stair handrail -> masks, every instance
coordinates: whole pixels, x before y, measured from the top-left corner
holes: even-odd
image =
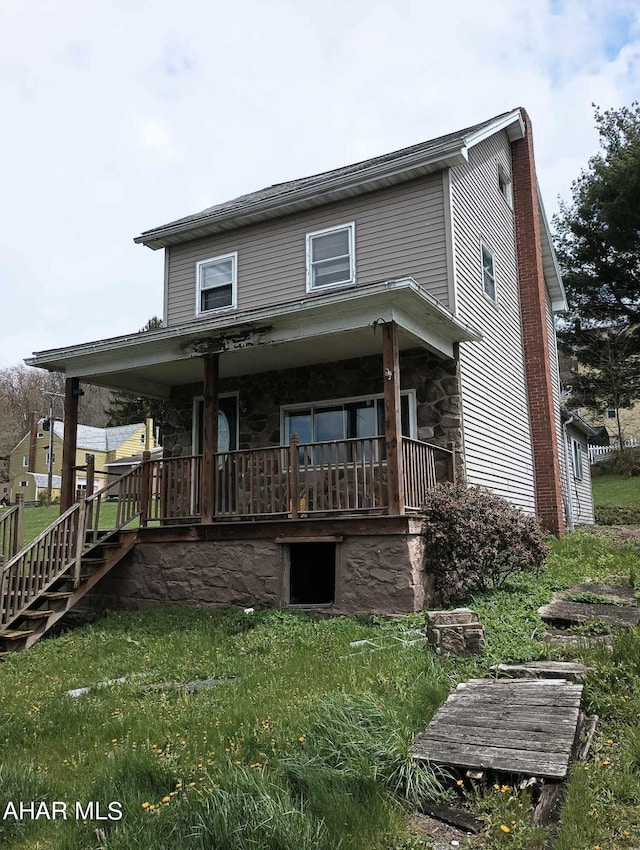
[[[15,505],[7,510],[0,518],[0,565],[7,559],[14,556],[22,547],[22,534],[24,507],[24,496],[18,493]]]
[[[2,566],[0,577],[0,625],[6,625],[27,608],[39,594],[43,592],[74,564],[79,549],[83,549],[84,531],[80,522],[74,533],[69,534],[69,541],[59,540],[58,547],[66,553],[61,558],[59,553],[55,553],[56,532],[66,524],[75,514],[80,512],[80,503],[75,503]],[[72,524],[68,531],[74,531]]]
[[[148,482],[153,464],[157,464],[162,461],[150,459],[150,453],[145,451],[142,460],[136,464],[130,471],[120,476],[94,493],[86,496],[86,528],[95,540],[99,530],[100,514],[100,507],[104,496],[117,489],[118,498],[115,525],[109,530],[119,530],[140,517],[142,524],[149,511],[150,490]]]

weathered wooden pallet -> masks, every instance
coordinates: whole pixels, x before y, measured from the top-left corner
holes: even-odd
[[[576,733],[583,686],[562,679],[482,680],[475,679],[458,686],[415,742],[412,751],[413,757],[455,767],[529,775],[552,779],[565,778]]]

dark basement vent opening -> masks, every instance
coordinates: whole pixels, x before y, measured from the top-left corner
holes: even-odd
[[[289,605],[321,605],[332,604],[335,600],[336,582],[336,543],[317,543],[293,543],[289,545]]]

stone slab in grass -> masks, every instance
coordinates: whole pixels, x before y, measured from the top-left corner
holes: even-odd
[[[573,586],[565,590],[556,592],[555,599],[565,599],[568,597],[587,593],[609,598],[612,604],[627,605],[637,605],[636,592],[634,588],[628,585],[616,584],[598,584],[590,582],[584,582]]]
[[[547,622],[560,622],[572,624],[578,624],[598,620],[616,627],[628,627],[640,623],[640,609],[632,605],[625,606],[601,603],[586,603],[565,601],[557,599],[537,609],[540,617]]]

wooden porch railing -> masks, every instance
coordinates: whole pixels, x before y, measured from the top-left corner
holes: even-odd
[[[52,584],[75,563],[84,543],[81,503],[76,503],[38,536],[26,547],[10,559],[2,568],[2,581],[0,587],[0,627],[10,623],[30,602]]]
[[[5,512],[0,518],[0,564],[15,556],[22,546],[24,503],[24,499],[22,495],[18,495],[17,500],[17,504]]]

